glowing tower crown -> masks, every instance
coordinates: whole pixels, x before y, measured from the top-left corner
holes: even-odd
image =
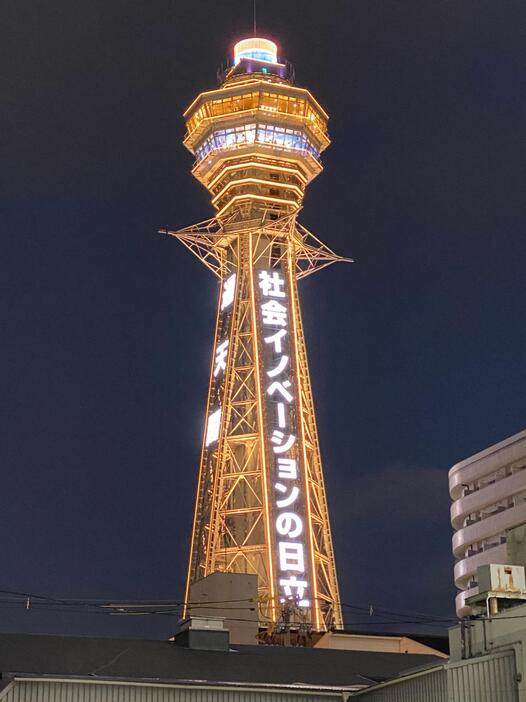
[[[187,131],[184,143],[197,159],[192,173],[209,189],[218,217],[230,214],[235,207],[248,218],[264,211],[270,214],[293,213],[301,205],[306,185],[321,171],[320,154],[330,143],[327,133],[328,116],[309,91],[292,85],[292,67],[277,61],[277,46],[269,40],[254,38],[238,42],[234,49],[235,63],[226,73],[219,89],[200,94],[185,112]]]
[[[279,62],[277,48],[271,40],[251,37],[235,44],[233,65],[222,74],[219,88],[199,94],[185,112],[187,131],[184,142],[196,159],[192,174],[210,191],[216,214],[211,220],[175,232],[166,230],[191,250],[220,280],[214,343],[189,564],[186,599],[194,582],[216,571],[253,573],[258,575],[260,624],[270,633],[283,625],[320,631],[342,624],[335,564],[296,280],[341,259],[295,220],[308,183],[321,172],[320,153],[328,146],[327,115],[308,90],[294,85],[291,65]]]

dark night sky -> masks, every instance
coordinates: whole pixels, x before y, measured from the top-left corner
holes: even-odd
[[[250,32],[252,1],[94,0],[88,2],[7,0],[2,5],[0,170],[1,228],[0,460],[3,498],[0,512],[1,588],[68,597],[182,598],[208,374],[216,293],[216,281],[176,240],[155,234],[159,226],[183,227],[213,215],[206,191],[190,175],[192,157],[184,150],[182,111],[200,89],[215,87],[215,72],[235,40]],[[454,612],[447,470],[455,462],[526,427],[525,226],[526,4],[508,0],[332,0],[322,3],[293,0],[259,0],[260,32],[278,40],[282,55],[295,64],[298,84],[308,86],[330,113],[331,146],[324,156],[326,170],[310,187],[300,220],[335,250],[358,260],[354,266],[335,266],[301,283],[301,291],[342,596],[347,603],[446,615]],[[0,629],[167,637],[175,621],[167,617],[131,618],[0,609]],[[358,620],[346,609],[347,623]]]

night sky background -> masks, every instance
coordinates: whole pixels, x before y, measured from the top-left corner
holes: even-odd
[[[207,193],[190,174],[192,156],[183,148],[183,110],[200,90],[215,87],[216,70],[236,40],[252,33],[252,1],[93,0],[89,2],[5,0],[1,9],[0,256],[0,461],[2,497],[0,513],[1,589],[75,598],[182,598],[206,397],[217,289],[216,279],[174,239],[156,234],[158,227],[180,228],[213,216]],[[330,114],[331,147],[324,154],[325,171],[309,188],[300,220],[338,253],[356,258],[356,265],[337,265],[301,283],[300,290],[343,602],[448,617],[454,613],[447,471],[454,463],[526,427],[525,227],[526,6],[522,0],[381,0],[258,0],[258,33],[278,40],[281,55],[295,65],[298,84],[310,88]],[[0,630],[167,637],[176,625],[173,616],[121,617],[19,608],[0,605]],[[363,622],[352,608],[344,608],[346,624]]]

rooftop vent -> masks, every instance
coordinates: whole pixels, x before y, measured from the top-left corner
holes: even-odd
[[[206,617],[192,616],[180,622],[177,630],[172,640],[176,645],[195,650],[224,651],[229,651],[229,633],[228,629],[224,628],[224,619],[219,617]]]

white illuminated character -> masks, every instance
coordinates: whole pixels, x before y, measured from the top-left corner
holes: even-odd
[[[279,360],[275,368],[271,369],[272,370],[267,371],[267,375],[270,379],[279,375],[285,370],[287,366],[289,361],[289,357],[287,355],[283,355]]]
[[[217,441],[219,437],[221,418],[221,407],[209,414],[207,424],[207,428],[206,432],[205,445],[207,447],[211,444]]]
[[[285,404],[282,402],[278,402],[277,405],[278,425],[281,429],[286,427],[286,421]]]
[[[286,336],[287,332],[285,329],[280,329],[274,334],[268,337],[264,337],[264,342],[268,344],[270,343],[274,344],[274,349],[276,353],[282,353],[282,339]]]
[[[296,597],[303,598],[305,590],[308,586],[307,582],[303,580],[299,580],[293,575],[288,578],[284,579],[280,579],[279,583],[284,589],[286,596],[291,597]],[[296,591],[296,593],[293,593],[293,587]]]
[[[281,394],[284,399],[289,403],[293,400],[293,395],[287,389],[292,386],[290,380],[286,380],[282,383],[275,380],[267,389],[267,393],[272,396],[277,392]]]
[[[271,273],[264,271],[260,271],[259,276],[259,287],[263,290],[263,295],[267,297],[282,298],[286,297],[286,293],[281,288],[285,285],[285,281],[276,270]]]
[[[303,528],[303,522],[299,516],[291,512],[286,512],[279,515],[276,519],[276,529],[279,534],[293,539],[301,535]]]
[[[290,494],[285,497],[284,499],[278,500],[276,502],[277,507],[281,509],[289,506],[293,504],[297,499],[300,493],[298,486],[293,486],[290,491]],[[283,494],[287,492],[287,487],[280,483],[275,483],[275,489],[279,492]]]
[[[275,325],[283,327],[287,327],[287,308],[275,300],[270,300],[261,305],[261,307],[263,318],[263,323],[267,325]]]
[[[221,372],[225,370],[227,358],[229,341],[228,339],[227,339],[217,346],[216,350],[215,361],[215,365],[213,374],[215,378]]]
[[[304,562],[304,553],[303,544],[292,542],[278,542],[279,560],[279,567],[281,571],[295,571],[301,573],[303,573],[305,569]]]
[[[276,445],[273,448],[274,453],[277,454],[284,453],[290,449],[295,444],[296,438],[292,433],[283,444],[282,442],[284,438],[284,433],[278,430],[274,430],[271,439],[272,443]]]
[[[225,309],[231,305],[234,299],[235,293],[236,277],[235,273],[226,279],[223,285],[223,290],[221,304],[221,310]]]
[[[278,477],[282,479],[291,480],[297,479],[297,464],[296,459],[286,458],[281,457],[277,459],[278,471]]]

